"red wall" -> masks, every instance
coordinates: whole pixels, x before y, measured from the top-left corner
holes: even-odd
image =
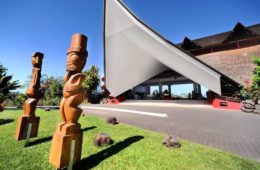
[[[213,99],[213,100],[211,105],[215,108],[229,109],[232,110],[240,110],[241,108],[241,104],[239,103],[229,101],[223,100],[217,98]],[[227,106],[222,106],[225,105]]]

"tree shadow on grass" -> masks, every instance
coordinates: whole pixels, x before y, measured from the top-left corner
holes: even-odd
[[[51,140],[52,138],[52,136],[48,136],[48,137],[41,138],[31,142],[25,147],[28,147],[33,146],[38,144],[47,142]],[[82,129],[83,132],[89,130],[96,128],[96,126],[92,126],[90,127],[86,127]]]
[[[135,143],[144,138],[143,136],[134,136],[127,138],[124,140],[117,143],[112,146],[97,153],[83,159],[82,160],[75,164],[73,169],[82,170],[90,169],[95,167],[99,164],[104,160],[116,154],[132,144]]]
[[[0,125],[8,124],[9,123],[14,122],[14,119],[0,119]]]

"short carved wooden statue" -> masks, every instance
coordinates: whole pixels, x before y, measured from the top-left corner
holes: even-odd
[[[39,90],[40,86],[41,70],[42,65],[43,53],[37,52],[35,52],[32,56],[32,67],[33,65],[32,74],[32,78],[29,86],[26,91],[26,93],[29,98],[29,99],[25,101],[24,108],[24,114],[18,118],[18,124],[17,122],[16,132],[15,136],[16,140],[21,140],[26,138],[28,131],[30,134],[30,137],[36,137],[37,135],[39,123],[39,117],[35,117],[35,113],[38,101],[40,98],[40,94]],[[31,123],[31,131],[29,132],[28,128]]]
[[[73,163],[79,161],[81,156],[82,134],[81,126],[77,122],[80,117],[82,110],[78,106],[84,101],[85,95],[82,84],[85,79],[85,75],[81,72],[84,67],[86,63],[87,55],[86,47],[87,43],[87,37],[81,34],[73,34],[71,44],[67,51],[67,55],[66,74],[64,80],[63,97],[60,104],[60,113],[62,121],[58,126],[56,131],[53,136],[50,154],[49,160],[57,169],[63,168],[69,165],[71,154],[73,158]]]

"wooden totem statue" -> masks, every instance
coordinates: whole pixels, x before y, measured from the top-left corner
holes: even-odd
[[[26,91],[26,93],[29,98],[29,99],[25,101],[24,106],[24,114],[18,118],[18,124],[17,122],[16,132],[15,136],[16,140],[21,140],[26,138],[28,131],[30,134],[30,137],[36,137],[37,135],[39,124],[39,119],[40,118],[35,116],[35,112],[37,105],[39,98],[40,100],[40,95],[39,91],[41,74],[42,60],[44,55],[39,52],[37,52],[32,55],[32,63],[33,67],[32,72],[32,77],[31,82],[29,86]],[[31,123],[31,131],[29,132],[28,128]]]
[[[58,126],[56,131],[54,134],[52,141],[50,153],[49,162],[59,169],[68,166],[70,161],[76,162],[80,160],[81,156],[82,136],[83,135],[80,124],[77,122],[83,110],[77,107],[84,101],[85,95],[82,84],[85,79],[85,75],[81,72],[84,67],[86,63],[87,55],[86,47],[87,41],[87,37],[83,35],[79,34],[73,34],[71,44],[67,51],[67,55],[66,74],[64,80],[63,97],[60,104],[60,113],[62,121]]]

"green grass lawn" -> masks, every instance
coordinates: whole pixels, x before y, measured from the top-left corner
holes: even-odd
[[[231,154],[215,149],[181,139],[182,148],[178,149],[167,148],[161,145],[164,135],[156,132],[149,131],[123,124],[119,124],[114,126],[106,124],[105,120],[92,116],[85,116],[80,118],[80,122],[84,131],[83,136],[82,159],[75,167],[75,169],[127,169],[156,169],[202,169],[200,170],[208,169],[232,169],[236,170],[241,169],[260,169],[260,163],[240,158]],[[17,117],[22,114],[22,110],[16,111],[8,111],[0,112],[0,169],[9,170],[27,170],[31,169],[36,170],[41,170],[54,169],[48,162],[51,141],[51,137],[60,119],[58,111],[53,111],[47,112],[38,109],[37,114],[41,118],[38,137],[31,139],[30,147],[24,147],[25,141],[15,141],[14,136],[17,121]],[[93,139],[98,132],[106,132],[113,138],[114,144],[110,146],[98,148],[93,145]]]

